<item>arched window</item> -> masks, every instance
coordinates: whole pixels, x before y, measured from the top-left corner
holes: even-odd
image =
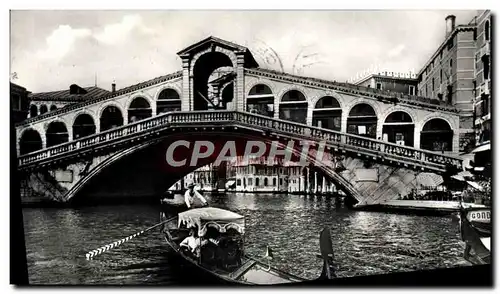
[[[179,94],[174,90],[169,88],[162,91],[158,97],[157,104],[157,114],[175,111],[180,111],[181,109],[181,100]]]
[[[42,149],[42,140],[40,135],[37,131],[32,129],[27,129],[29,130],[24,131],[19,141],[20,155],[22,155],[36,151]]]
[[[128,117],[129,123],[133,123],[133,122],[142,120],[148,118],[152,116],[152,111],[149,103],[145,98],[141,97],[137,97],[131,102],[129,107],[128,110]]]
[[[485,40],[488,41],[490,40],[490,23],[488,19],[485,23],[484,28]]]
[[[55,122],[51,122],[48,127],[47,129],[46,136],[47,142],[46,140],[47,147],[58,145],[63,143],[68,142],[68,132],[66,126],[63,122],[59,122],[57,121]]]
[[[284,94],[281,100],[279,107],[279,115],[280,119],[306,124],[308,102],[304,94],[297,90],[290,90]]]
[[[383,135],[382,139],[389,142],[407,146],[414,146],[414,124],[412,119],[408,113],[401,111],[396,111],[388,115],[383,125]]]
[[[422,129],[421,134],[420,145],[421,143],[421,149],[424,149],[434,151],[452,151],[453,137],[454,133],[449,124],[445,120],[438,118],[434,118],[425,123]]]
[[[266,176],[264,179],[264,186],[267,187],[268,185],[268,179]]]
[[[77,139],[91,135],[96,133],[96,127],[94,123],[94,120],[91,115],[84,113],[79,115],[78,115],[73,124],[73,139]]]
[[[274,96],[271,89],[267,85],[259,84],[252,87],[247,97],[247,111],[249,112],[258,114],[270,117],[274,117]]]
[[[107,106],[103,111],[100,118],[100,131],[104,131],[124,125],[123,124],[123,117],[121,112],[120,109],[115,106]]]
[[[275,178],[273,178],[273,186],[277,186],[277,179]]]
[[[313,126],[316,126],[324,128],[329,129],[340,131],[341,129],[341,120],[342,110],[339,103],[336,98],[329,96],[325,96],[318,100],[313,111]]]
[[[57,106],[55,105],[51,105],[50,110],[50,111],[54,111],[57,110]]]
[[[36,105],[31,105],[30,108],[30,118],[35,117],[38,115],[38,109]]]
[[[347,121],[347,132],[353,134],[374,138],[376,137],[377,121],[377,117],[375,111],[372,106],[364,103],[361,103],[354,106],[349,113]]]
[[[45,105],[41,105],[40,108],[40,114],[43,114],[48,112],[47,106]]]

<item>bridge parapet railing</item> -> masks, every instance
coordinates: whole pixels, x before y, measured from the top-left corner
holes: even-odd
[[[216,122],[238,122],[242,124],[301,136],[336,144],[340,144],[380,153],[385,156],[390,155],[414,161],[420,161],[440,165],[450,165],[461,168],[461,159],[430,151],[404,146],[347,133],[316,127],[294,122],[245,112],[223,111],[199,111],[197,112],[172,112],[163,114],[76,140],[42,150],[19,156],[18,160],[20,166],[36,162],[54,156],[59,155],[83,148],[89,148],[99,144],[109,142],[146,131],[164,127],[172,124],[177,125]]]
[[[392,143],[352,134],[302,124],[290,121],[283,120],[246,112],[238,112],[234,118],[242,123],[264,127],[271,125],[269,122],[272,120],[272,129],[288,133],[302,135],[309,135],[311,138],[328,142],[347,145],[364,149],[378,152],[385,155],[393,155],[399,158],[406,158],[412,161],[416,160],[441,165],[450,165],[460,169],[462,165],[462,159],[444,154],[440,153]]]

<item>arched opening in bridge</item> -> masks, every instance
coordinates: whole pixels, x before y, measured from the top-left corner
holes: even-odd
[[[24,131],[21,137],[19,142],[20,154],[21,155],[33,152],[42,149],[42,140],[40,135],[37,131],[32,129],[27,129],[29,130]]]
[[[453,139],[454,134],[449,124],[445,120],[438,118],[434,118],[425,123],[422,129],[421,134],[420,144],[422,149],[434,151],[452,151]]]
[[[48,127],[46,133],[46,141],[47,147],[58,145],[63,143],[68,142],[68,132],[66,126],[63,122],[59,122],[55,121],[57,122],[51,122]]]
[[[40,106],[40,114],[43,114],[48,112],[47,106],[43,104],[43,105]]]
[[[36,105],[31,105],[30,108],[30,115],[31,119],[32,117],[36,117],[38,114],[38,109]]]
[[[57,106],[55,105],[51,105],[50,110],[50,111],[54,111],[57,110]]]
[[[383,140],[393,143],[406,146],[414,146],[414,123],[410,115],[405,112],[401,111],[395,111],[388,116],[385,121],[383,125]]]
[[[223,87],[221,97],[221,102],[220,106],[224,109],[230,109],[229,104],[233,102],[234,92],[234,82],[232,82]]]
[[[347,121],[347,132],[349,133],[372,138],[376,138],[377,122],[377,117],[375,111],[372,106],[364,103],[360,103],[353,107],[350,112]]]
[[[217,69],[223,67],[233,67],[231,60],[227,55],[219,52],[208,52],[210,53],[203,54],[196,62],[193,69],[193,110],[206,110],[210,108],[213,108],[212,103],[217,102],[213,97],[209,97],[209,85],[208,87],[209,78],[214,72]],[[232,73],[226,72],[227,76]]]
[[[123,117],[121,112],[120,109],[114,106],[107,106],[103,111],[100,118],[100,131],[104,131],[112,129],[123,125]]]
[[[78,115],[74,122],[73,127],[73,138],[74,140],[91,135],[96,133],[96,127],[93,119],[91,115],[85,113],[83,114]]]
[[[157,102],[157,114],[175,111],[180,111],[181,109],[181,100],[179,95],[178,92],[172,89],[165,89],[159,94]]]
[[[301,92],[297,90],[290,90],[284,94],[280,102],[279,109],[279,118],[286,120],[300,123],[305,124],[307,117],[307,112],[308,104],[305,95]]]
[[[329,96],[325,96],[318,100],[313,111],[313,126],[317,126],[323,128],[340,131],[341,129],[341,120],[342,110],[339,103],[336,98]]]
[[[250,90],[246,99],[247,105],[247,111],[253,113],[263,115],[269,117],[274,117],[274,96],[271,89],[267,85],[263,84],[254,85]]]
[[[152,116],[152,110],[150,104],[145,98],[141,97],[137,97],[131,102],[129,107],[128,110],[128,123],[132,123],[138,121],[148,118]]]

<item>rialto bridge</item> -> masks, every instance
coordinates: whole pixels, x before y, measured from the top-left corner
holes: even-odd
[[[87,186],[100,184],[100,193],[117,194],[132,190],[141,183],[141,193],[145,195],[161,193],[190,169],[170,170],[172,180],[166,180],[165,170],[157,164],[159,160],[156,154],[163,154],[172,138],[189,135],[231,139],[244,135],[259,138],[268,143],[271,139],[324,142],[332,164],[321,164],[318,168],[361,204],[378,203],[405,194],[418,185],[418,175],[425,172],[446,175],[462,169],[462,161],[459,157],[459,114],[453,106],[435,100],[389,92],[338,82],[292,75],[260,68],[250,51],[245,47],[213,37],[209,37],[178,52],[183,67],[180,71],[68,105],[39,115],[33,110],[31,117],[16,126],[18,161],[18,169],[23,180],[24,190],[60,201],[68,201],[78,194],[98,193]],[[340,160],[345,168],[342,172],[334,167]],[[115,180],[121,184],[107,185]]]

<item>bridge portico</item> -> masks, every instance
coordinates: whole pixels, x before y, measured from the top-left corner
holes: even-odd
[[[335,152],[349,152],[347,165],[357,170],[367,160],[380,160],[379,165],[421,172],[425,170],[440,173],[446,172],[447,166],[460,167],[461,161],[457,158],[459,141],[459,114],[453,107],[443,104],[431,103],[420,97],[411,97],[348,84],[302,77],[260,68],[247,48],[214,37],[210,37],[178,52],[182,65],[181,71],[131,86],[97,98],[74,104],[29,119],[16,126],[18,142],[19,168],[29,173],[36,169],[66,169],[69,165],[63,159],[92,153],[91,148],[121,148],[121,143],[136,144],[143,138],[158,137],[163,131],[171,129],[177,124],[200,124],[222,126],[247,126],[269,132],[279,137],[292,131],[305,140],[329,141]],[[343,178],[347,181],[355,181],[354,172]]]

